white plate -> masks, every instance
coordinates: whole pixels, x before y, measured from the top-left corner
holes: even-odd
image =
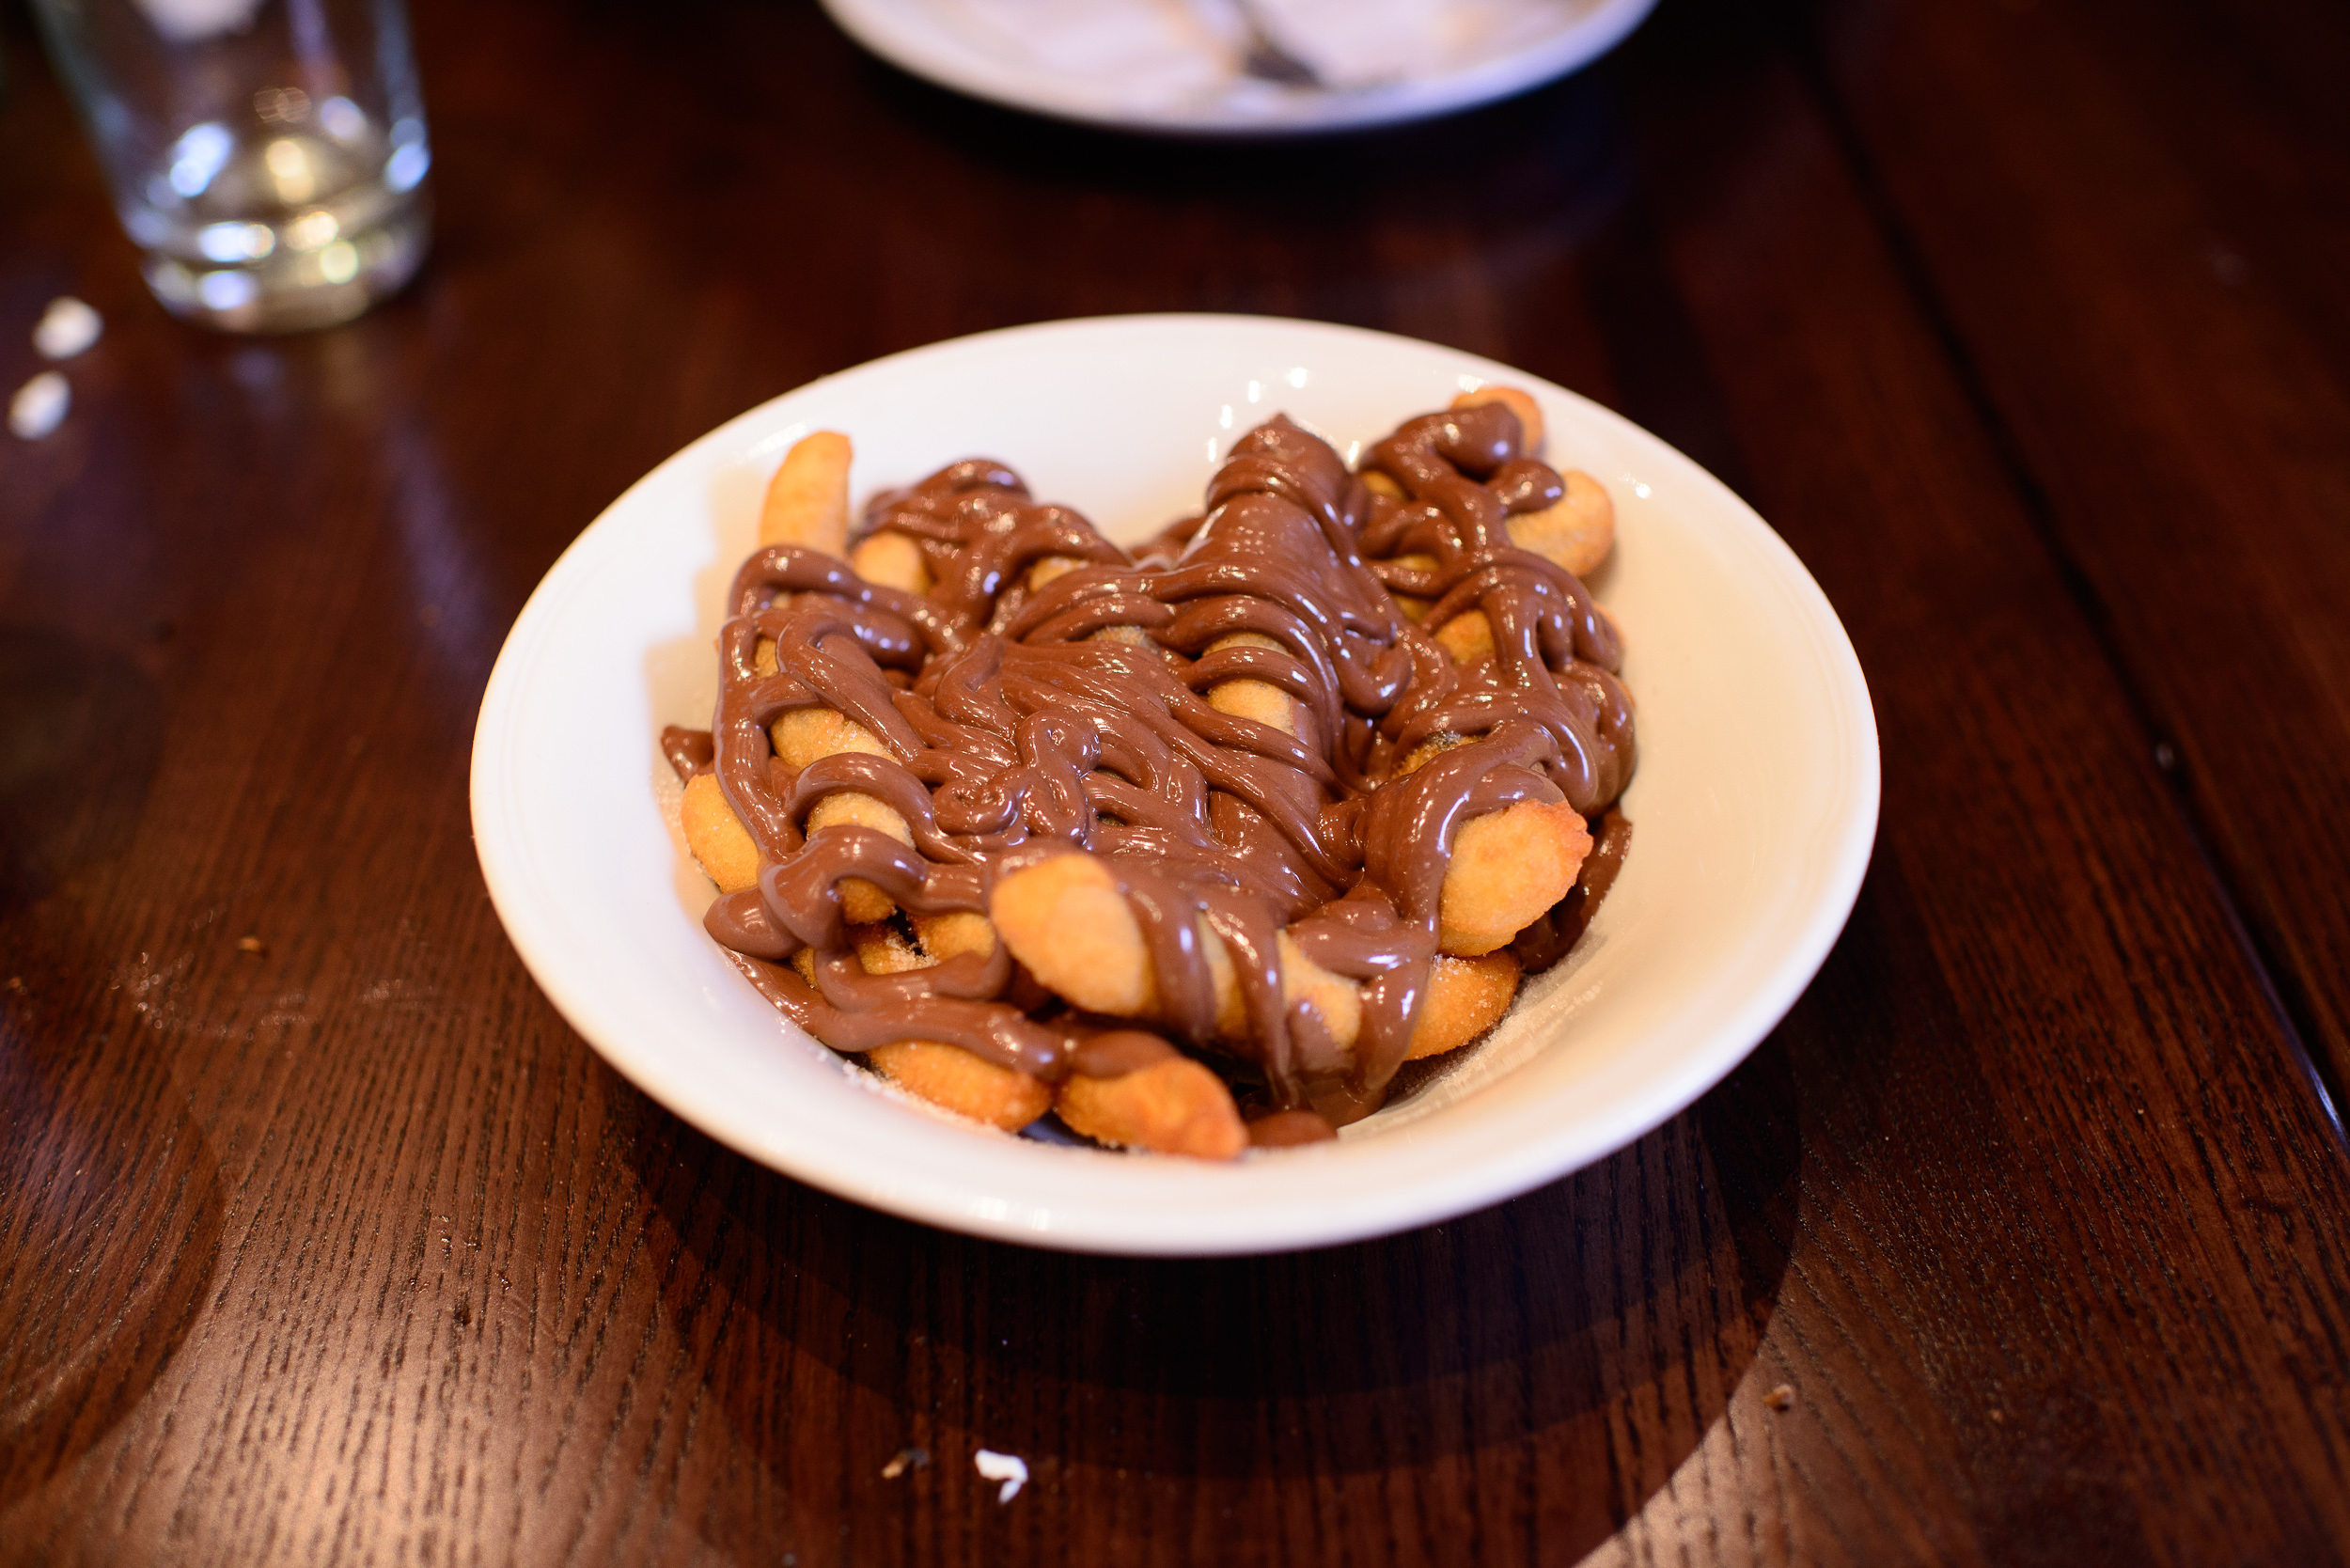
[[[1224,0],[822,0],[835,21],[868,49],[915,74],[979,98],[1053,117],[1133,130],[1198,135],[1269,135],[1315,133],[1410,121],[1506,98],[1577,69],[1613,48],[1646,16],[1655,0],[1256,0],[1284,46],[1320,70],[1331,90],[1299,89],[1256,80],[1241,73],[1238,16]]]
[[[471,784],[477,844],[494,905],[526,964],[566,1018],[622,1074],[690,1123],[771,1167],[870,1206],[978,1234],[1077,1249],[1161,1254],[1237,1253],[1333,1243],[1428,1223],[1514,1195],[1619,1149],[1693,1102],[1768,1033],[1817,970],[1857,895],[1879,803],[1876,735],[1862,674],[1833,611],[1792,552],[1727,488],[1655,438],[1585,400],[1485,359],[1426,343],[1325,324],[1242,317],[1161,316],[1057,322],[964,338],[879,360],[777,398],[697,440],[631,488],[556,561],[522,613],[492,674],[478,722]],[[655,737],[664,723],[708,724],[723,588],[750,547],[764,480],[790,443],[817,427],[853,435],[858,496],[975,453],[1010,462],[1042,497],[1074,504],[1113,536],[1133,541],[1192,508],[1234,437],[1280,410],[1321,431],[1343,452],[1486,380],[1527,386],[1543,401],[1553,464],[1586,468],[1606,481],[1618,506],[1620,545],[1597,589],[1625,633],[1641,756],[1624,808],[1637,827],[1627,866],[1581,946],[1528,991],[1502,1027],[1433,1081],[1328,1143],[1219,1166],[1042,1144],[955,1122],[915,1106],[786,1023],[757,996],[698,925],[713,891],[683,851]]]

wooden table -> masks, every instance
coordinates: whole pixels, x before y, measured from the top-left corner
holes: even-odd
[[[1669,0],[1620,54],[1574,80],[1459,120],[1356,139],[1246,149],[1152,144],[1032,121],[936,92],[863,56],[808,4],[418,6],[441,225],[436,259],[406,296],[346,329],[275,341],[210,337],[155,309],[18,9],[0,32],[0,381],[36,369],[24,332],[51,295],[83,294],[108,319],[57,435],[0,446],[0,1549],[8,1562],[1670,1562],[2311,1563],[2350,1554],[2350,1174],[2337,1121],[2350,1043],[2350,39],[2339,7],[2179,0]],[[559,1022],[493,917],[468,836],[465,773],[477,699],[509,620],[561,547],[633,478],[703,429],[815,375],[961,332],[1056,317],[1161,308],[1259,311],[1361,322],[1483,352],[1606,400],[1712,466],[1779,528],[1840,608],[1869,676],[1885,743],[1882,834],[1853,920],[1810,992],[1742,1069],[1686,1113],[1600,1165],[1494,1210],[1392,1239],[1303,1255],[1199,1263],[1069,1257],[972,1241],[865,1212],[735,1157],[645,1100]],[[979,1446],[1026,1455],[1034,1479],[1010,1505],[972,1470]]]

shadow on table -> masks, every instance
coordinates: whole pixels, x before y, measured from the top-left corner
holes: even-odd
[[[1700,1105],[1600,1165],[1498,1207],[1401,1236],[1312,1252],[1203,1262],[1100,1258],[1038,1251],[956,1236],[864,1211],[717,1153],[715,1169],[671,1148],[640,1166],[655,1201],[731,1306],[713,1341],[706,1373],[734,1435],[787,1494],[848,1485],[851,1519],[897,1520],[920,1539],[924,1509],[976,1517],[972,1453],[980,1447],[1024,1455],[1038,1491],[1132,1502],[1136,1488],[1169,1483],[1236,1495],[1259,1477],[1311,1478],[1332,1499],[1380,1496],[1390,1475],[1471,1471],[1489,1509],[1541,1517],[1543,1552],[1580,1553],[1622,1527],[1703,1441],[1748,1369],[1773,1309],[1791,1247],[1798,1148],[1794,1088],[1784,1051],[1773,1041]],[[891,1454],[913,1446],[935,1457],[935,1470],[892,1481],[879,1475]],[[724,1503],[706,1515],[704,1533],[731,1534]]]
[[[0,625],[0,917],[38,902],[72,870],[118,852],[135,826],[157,768],[160,751],[159,702],[152,681],[117,651],[89,647],[62,633],[30,626]]]
[[[145,1111],[96,1095],[68,1053],[46,1053],[31,1039],[22,993],[0,1001],[0,1512],[72,1468],[131,1414],[169,1364],[202,1309],[220,1254],[224,1207],[218,1166],[211,1145],[184,1110],[159,1106]]]
[[[119,854],[140,818],[156,771],[159,746],[154,683],[118,651],[90,647],[52,629],[0,625],[0,1510],[70,1468],[121,1422],[169,1363],[197,1313],[219,1254],[224,1206],[212,1146],[184,1111],[123,1102],[89,1059],[105,1043],[50,1001],[59,977],[86,973],[90,963],[70,953],[72,920],[38,921],[28,913],[69,879]]]

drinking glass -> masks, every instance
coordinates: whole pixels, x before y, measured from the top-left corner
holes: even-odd
[[[352,318],[413,276],[429,245],[429,140],[401,0],[31,0],[48,44],[107,173],[124,228],[144,252],[143,273],[155,296],[174,314],[234,331],[281,331],[325,325]]]

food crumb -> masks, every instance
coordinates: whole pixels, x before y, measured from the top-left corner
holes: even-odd
[[[1775,1411],[1783,1412],[1792,1408],[1795,1403],[1795,1393],[1790,1385],[1782,1384],[1772,1388],[1763,1398],[1764,1405]]]
[[[975,1454],[975,1467],[983,1479],[1002,1482],[998,1494],[998,1504],[1008,1504],[1018,1493],[1028,1478],[1028,1469],[1024,1460],[1017,1456],[982,1449]]]
[[[16,391],[9,407],[8,425],[15,435],[28,441],[42,439],[54,432],[62,422],[70,405],[70,389],[63,375],[54,370],[37,374]]]
[[[911,1469],[922,1469],[930,1464],[930,1457],[927,1450],[917,1446],[910,1446],[898,1451],[882,1468],[881,1474],[884,1479],[895,1481]]]
[[[77,298],[62,295],[51,302],[32,333],[34,347],[44,358],[55,361],[73,358],[92,346],[102,333],[102,319],[95,309]]]
[[[1995,1422],[2001,1422],[2005,1419],[2003,1411],[1998,1408],[1993,1408],[1988,1412],[1990,1419]]]
[[[239,950],[246,953],[258,955],[266,952],[266,947],[258,936],[249,934],[238,938],[236,946]]]

